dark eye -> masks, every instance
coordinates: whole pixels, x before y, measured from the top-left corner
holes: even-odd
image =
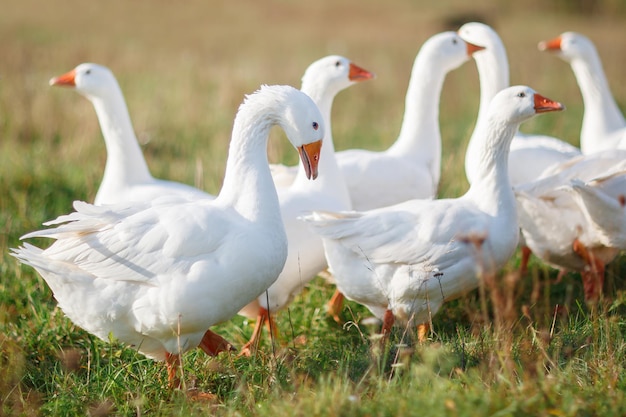
[[[314,122],[313,121],[312,126],[314,130],[318,130],[319,128],[319,124],[316,122]]]
[[[339,61],[338,60],[335,64],[336,68],[337,67],[341,66],[341,62]]]
[[[91,70],[89,69],[85,71],[85,74],[89,75],[91,72]]]
[[[457,39],[453,39],[452,41],[455,46],[458,42]]]
[[[516,95],[521,98],[526,97],[526,94],[523,92],[521,92]]]

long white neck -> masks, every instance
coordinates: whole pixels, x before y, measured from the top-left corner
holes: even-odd
[[[479,76],[480,88],[480,101],[476,124],[466,150],[465,165],[466,177],[471,185],[477,176],[479,154],[479,137],[483,135],[480,127],[485,125],[488,111],[489,104],[495,95],[503,89],[509,87],[509,67],[505,47],[499,39],[493,39],[493,45],[489,45],[486,49],[473,54],[475,59]]]
[[[216,201],[228,206],[232,206],[241,216],[253,222],[260,221],[267,221],[274,222],[276,227],[283,228],[277,194],[270,172],[267,154],[267,143],[270,130],[273,125],[278,124],[275,109],[265,107],[255,106],[255,102],[247,102],[241,106],[235,120],[230,144],[223,185]]]
[[[514,195],[508,174],[508,158],[511,142],[518,130],[520,124],[505,123],[499,120],[491,118],[483,121],[483,125],[479,126],[484,133],[482,137],[476,138],[477,156],[476,176],[466,195],[474,200],[480,209],[495,216],[504,211],[514,210],[515,204]]]
[[[612,95],[599,57],[594,53],[591,60],[575,59],[571,61],[571,66],[579,84],[584,104],[584,112],[581,131],[580,143],[583,153],[587,154],[615,146],[616,144],[603,143],[601,139],[626,126],[626,122]]]
[[[433,172],[439,175],[441,155],[441,136],[439,122],[439,107],[441,92],[447,71],[437,70],[433,64],[433,58],[427,54],[419,52],[415,60],[405,98],[405,108],[403,120],[399,135],[395,143],[387,151],[392,154],[412,155],[416,158],[429,164],[433,165]]]
[[[107,160],[102,183],[138,183],[148,181],[152,178],[136,138],[125,101],[118,86],[117,89],[109,91],[106,98],[90,96],[88,97],[94,106],[105,142],[107,153]]]
[[[292,186],[301,189],[305,189],[310,192],[323,192],[329,197],[341,201],[344,207],[351,207],[349,192],[344,180],[343,175],[336,161],[331,125],[331,121],[332,105],[334,98],[338,91],[329,91],[327,88],[316,83],[310,83],[304,82],[301,89],[305,93],[311,97],[318,107],[323,118],[326,130],[320,154],[319,169],[319,176],[315,181],[311,181],[306,177],[306,173],[301,163],[299,163],[298,172]]]

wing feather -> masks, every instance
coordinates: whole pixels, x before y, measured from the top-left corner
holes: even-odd
[[[219,249],[227,232],[226,225],[233,223],[228,220],[237,213],[213,207],[209,199],[205,202],[176,200],[175,205],[164,202],[132,205],[96,206],[81,202],[74,203],[76,211],[47,223],[56,227],[33,232],[21,238],[43,237],[59,239],[45,251],[35,253],[30,244],[15,251],[16,256],[27,264],[43,269],[41,257],[45,256],[48,260],[74,265],[94,277],[109,280],[130,281],[158,286],[156,271],[166,270],[173,274],[178,273],[184,274],[192,268],[194,263]],[[202,209],[198,209],[198,204],[206,204]]]
[[[305,218],[323,238],[331,239],[377,263],[392,263],[413,265],[432,261],[442,254],[455,250],[462,236],[457,236],[455,230],[465,230],[469,234],[486,232],[486,226],[483,213],[469,205],[460,204],[458,199],[453,205],[451,200],[412,200],[395,206],[364,212],[347,212],[337,213],[315,212]],[[465,211],[464,216],[458,217],[458,210]]]

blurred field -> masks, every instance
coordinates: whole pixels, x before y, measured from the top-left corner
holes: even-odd
[[[327,54],[341,54],[377,74],[378,78],[339,94],[333,109],[333,131],[337,150],[355,147],[384,149],[395,140],[400,127],[408,78],[415,55],[427,37],[444,30],[455,30],[465,21],[480,20],[496,28],[508,49],[512,84],[526,84],[567,106],[567,112],[542,117],[523,126],[524,131],[542,131],[578,144],[583,102],[569,64],[536,49],[537,42],[571,29],[588,35],[597,45],[613,94],[622,108],[626,110],[626,6],[621,0],[496,2],[487,0],[395,1],[362,0],[298,2],[285,0],[224,2],[192,0],[184,2],[111,0],[105,3],[74,0],[22,1],[3,6],[0,16],[0,321],[0,414],[38,414],[71,415],[111,403],[105,413],[200,415],[203,411],[162,391],[161,367],[125,349],[100,343],[72,326],[58,310],[43,280],[6,254],[22,234],[40,227],[42,222],[70,211],[72,199],[92,200],[98,187],[106,155],[95,113],[89,101],[72,91],[48,87],[47,81],[83,62],[96,62],[110,67],[119,80],[148,163],[155,176],[187,182],[217,194],[221,183],[232,122],[242,97],[262,84],[298,84],[309,63]],[[449,308],[437,319],[439,339],[412,359],[416,366],[394,381],[385,360],[370,359],[367,340],[353,329],[344,333],[325,320],[321,306],[330,289],[317,282],[283,318],[283,334],[305,334],[308,343],[274,361],[266,344],[264,356],[249,362],[223,359],[213,362],[192,353],[187,366],[218,391],[227,404],[211,411],[228,415],[294,415],[496,415],[570,415],[621,415],[625,389],[623,316],[594,315],[571,299],[578,289],[575,275],[566,285],[542,287],[540,295],[529,294],[541,279],[553,278],[555,273],[536,263],[530,276],[522,283],[512,322],[525,324],[520,301],[535,300],[541,325],[549,329],[554,306],[568,300],[572,315],[564,318],[558,346],[550,345],[535,372],[536,387],[526,374],[447,378],[471,365],[492,367],[487,350],[500,346],[492,333],[476,334],[476,322],[485,325],[477,298]],[[458,196],[467,188],[463,168],[464,150],[472,130],[478,103],[478,78],[472,60],[448,76],[441,100],[443,147],[441,196]],[[541,352],[541,333],[531,323],[516,335],[516,353]],[[278,133],[270,145],[271,160],[296,164],[297,156]],[[618,312],[623,289],[623,260],[613,265],[607,280]],[[59,365],[58,354],[68,348],[78,349],[82,372],[73,373]],[[240,318],[222,327],[225,335],[240,343],[251,330]],[[548,369],[564,369],[551,381]],[[355,318],[368,315],[353,304]],[[298,391],[300,402],[290,400]]]
[[[147,143],[144,149],[155,174],[188,182],[194,181],[196,162],[202,163],[205,187],[215,193],[219,187],[232,120],[243,95],[256,89],[261,83],[299,85],[300,76],[311,61],[330,53],[343,54],[378,74],[378,79],[339,95],[334,111],[334,128],[337,149],[359,146],[383,149],[395,139],[402,115],[405,89],[413,60],[422,42],[434,33],[455,28],[467,18],[484,20],[498,30],[508,49],[512,83],[524,83],[567,104],[568,113],[535,122],[548,124],[552,133],[576,143],[581,111],[580,95],[568,65],[535,49],[538,41],[566,30],[579,30],[596,41],[617,100],[626,97],[626,86],[620,81],[626,50],[623,16],[607,6],[608,12],[597,17],[569,14],[567,9],[544,7],[540,1],[517,7],[507,3],[442,1],[437,4],[401,1],[388,8],[377,1],[314,2],[310,4],[278,1],[261,5],[251,1],[232,3],[190,1],[183,7],[163,1],[108,2],[105,8],[79,1],[52,1],[43,3],[27,0],[4,10],[0,20],[2,64],[0,78],[0,109],[3,155],[25,151],[34,143],[58,140],[56,161],[78,166],[77,161],[91,161],[84,171],[89,187],[86,199],[94,196],[105,155],[95,115],[89,103],[76,94],[47,87],[47,80],[85,61],[108,65],[119,78],[139,137]],[[460,178],[459,166],[478,102],[477,78],[473,61],[451,74],[446,84],[441,105],[445,168],[443,189]],[[271,144],[274,158],[296,162],[295,153],[282,150],[285,143]]]

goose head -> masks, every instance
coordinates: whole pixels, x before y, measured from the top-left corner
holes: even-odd
[[[528,86],[512,86],[501,91],[491,100],[490,110],[492,115],[496,115],[509,123],[514,123],[519,124],[531,118],[537,114],[548,112],[565,110],[565,106],[558,102],[549,99],[541,95]]]
[[[497,92],[509,86],[509,66],[505,46],[497,33],[489,26],[485,24],[477,22],[470,22],[461,26],[458,31],[459,36],[467,42],[484,47],[485,49],[472,54],[476,64],[480,81],[481,97],[478,119],[484,118],[490,101]]]
[[[420,54],[427,52],[431,61],[437,61],[437,67],[447,72],[457,68],[470,59],[474,53],[486,48],[464,40],[457,33],[452,31],[447,31],[435,35],[428,39],[423,45],[421,49]]]
[[[489,26],[483,23],[477,22],[470,22],[461,26],[457,32],[462,39],[473,44],[481,46],[486,49],[495,51],[495,52],[499,53],[503,52],[504,47],[498,34]],[[474,56],[477,57],[481,56],[481,53]]]
[[[92,63],[83,63],[70,71],[57,77],[52,78],[48,83],[52,86],[62,86],[74,88],[81,94],[89,98],[94,97],[105,97],[115,91],[120,90],[114,74],[106,67]]]
[[[590,39],[581,34],[573,32],[566,32],[553,39],[539,42],[538,49],[542,51],[546,51],[555,53],[561,58],[567,62],[570,62],[578,57],[588,61],[592,60],[596,54],[595,47]]]
[[[302,90],[308,94],[313,96],[318,91],[325,91],[333,95],[357,82],[368,80],[374,78],[374,74],[358,66],[345,57],[335,55],[331,55],[313,62],[306,70],[302,78]]]
[[[292,87],[286,86],[263,86],[258,93],[262,93],[271,89],[284,97],[280,101],[285,106],[280,112],[278,123],[284,131],[288,139],[298,151],[308,179],[317,179],[320,153],[325,130],[322,116],[317,106],[308,95]]]

